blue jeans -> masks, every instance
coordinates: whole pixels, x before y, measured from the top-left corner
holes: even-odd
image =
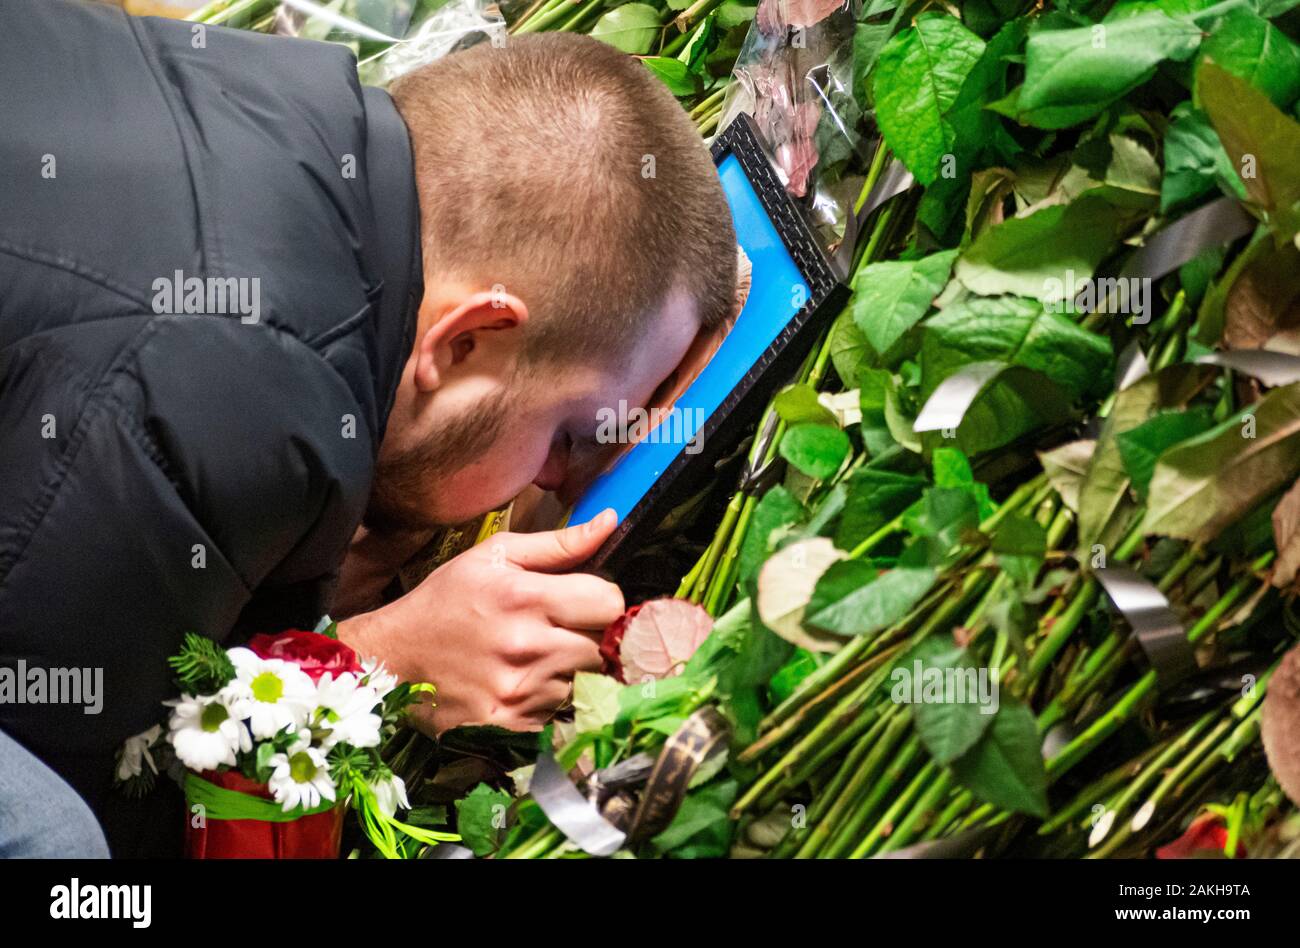
[[[109,850],[102,831],[93,813],[77,793],[53,771],[14,740],[0,731],[0,858],[109,858]]]

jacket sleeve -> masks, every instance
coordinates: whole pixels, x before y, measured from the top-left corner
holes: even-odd
[[[10,472],[27,493],[0,501],[0,665],[102,669],[97,707],[0,703],[0,726],[68,777],[91,803],[111,781],[111,755],[123,739],[162,719],[161,701],[175,694],[166,663],[186,630],[223,640],[236,628],[251,601],[302,587],[318,588],[336,569],[367,497],[375,442],[343,380],[311,347],[275,329],[217,317],[145,317],[102,367],[88,355],[114,349],[91,323],[25,342],[0,373],[0,478]],[[39,438],[40,419],[51,415],[58,437]]]

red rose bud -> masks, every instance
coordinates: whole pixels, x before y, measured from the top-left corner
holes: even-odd
[[[607,627],[603,635],[599,651],[603,661],[602,672],[614,678],[621,683],[626,683],[620,653],[621,643],[630,621],[641,609],[643,605],[637,605],[632,607]]]
[[[1175,859],[1217,857],[1224,856],[1228,838],[1228,831],[1221,816],[1212,812],[1208,812],[1194,819],[1182,836],[1165,846],[1156,850],[1157,859]],[[1246,849],[1239,841],[1237,845],[1236,858],[1244,858],[1247,854]]]
[[[712,630],[713,619],[704,608],[686,600],[669,597],[663,597],[647,601],[630,609],[605,630],[600,648],[604,673],[626,684],[629,672],[635,681],[658,680],[680,674],[686,663]]]
[[[259,634],[252,637],[247,644],[248,648],[263,659],[278,659],[294,663],[314,681],[318,681],[324,674],[329,673],[336,678],[344,672],[363,673],[363,669],[355,652],[349,647],[336,640],[314,632],[291,630],[277,634]]]

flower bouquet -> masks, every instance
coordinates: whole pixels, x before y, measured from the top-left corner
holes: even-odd
[[[397,809],[409,809],[404,782],[385,765],[379,748],[420,693],[433,693],[432,685],[400,683],[378,663],[364,660],[330,634],[295,630],[273,635],[256,635],[243,647],[224,649],[206,637],[189,633],[180,652],[169,660],[183,694],[166,704],[172,708],[165,736],[159,727],[145,733],[151,744],[168,746],[184,770],[182,782],[187,804],[186,855],[192,858],[336,858],[339,854],[344,812],[349,805],[359,813],[363,828],[379,852],[392,859],[407,854],[403,836],[425,845],[459,839],[396,820]],[[126,757],[154,759],[147,749],[127,747],[119,778],[144,769],[128,767]]]

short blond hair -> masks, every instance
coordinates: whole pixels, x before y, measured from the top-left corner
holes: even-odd
[[[671,291],[684,292],[694,301],[702,327],[713,330],[729,316],[736,277],[736,242],[729,211],[712,160],[693,123],[665,86],[637,60],[594,38],[567,34],[536,34],[512,38],[502,49],[483,43],[413,71],[393,85],[392,94],[412,137],[426,273],[500,286],[526,300],[532,316],[525,328],[525,351],[542,361],[628,355]]]

